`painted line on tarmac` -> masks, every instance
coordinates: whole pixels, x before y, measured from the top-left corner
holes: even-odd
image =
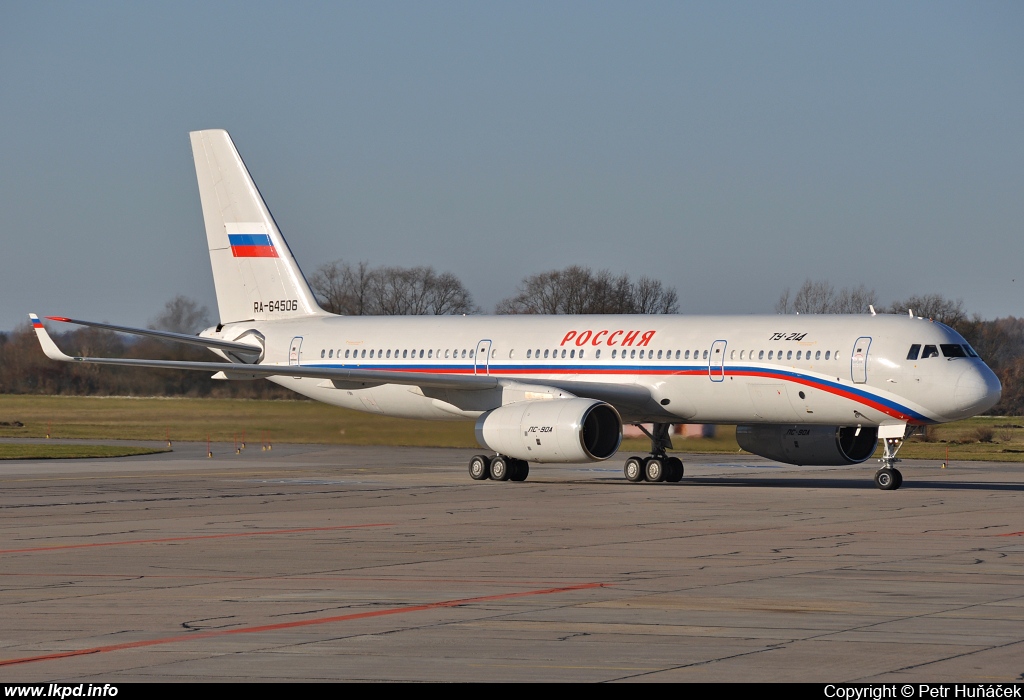
[[[315,532],[335,531],[342,530],[393,526],[393,522],[324,527],[298,528],[252,532],[228,533],[143,539],[135,540],[46,546],[25,548],[0,550],[0,554],[30,553],[73,549],[132,545],[214,539],[276,535]]]
[[[458,599],[336,616],[316,618],[306,620],[189,634],[96,647],[72,651],[12,659],[0,660],[0,667],[102,653],[235,635],[277,631],[296,628],[409,613],[420,612],[530,596],[549,595],[605,587],[605,583],[588,583],[564,587],[543,589]]]

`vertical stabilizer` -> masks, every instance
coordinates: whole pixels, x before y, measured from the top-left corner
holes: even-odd
[[[223,130],[205,130],[190,133],[221,323],[326,315],[318,305],[293,256],[228,134]]]

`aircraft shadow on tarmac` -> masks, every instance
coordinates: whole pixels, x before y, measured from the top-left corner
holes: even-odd
[[[742,488],[782,488],[787,489],[810,488],[863,490],[878,491],[871,478],[789,478],[785,479],[771,478],[750,478],[729,476],[725,477],[687,477],[675,484],[664,483],[654,484],[630,484],[621,478],[600,479],[600,483],[611,485],[615,484],[633,487],[674,487],[683,488],[697,486],[708,486]],[[908,479],[899,490],[911,489],[915,490],[930,489],[949,491],[999,491],[1024,492],[1024,483],[990,482],[957,482]]]

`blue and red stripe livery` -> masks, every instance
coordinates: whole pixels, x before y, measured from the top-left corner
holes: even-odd
[[[234,257],[266,257],[275,258],[279,257],[269,235],[265,234],[228,234],[229,241]]]

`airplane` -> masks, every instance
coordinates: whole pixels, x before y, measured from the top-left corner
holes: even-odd
[[[190,135],[221,322],[195,336],[52,316],[51,320],[207,347],[221,360],[198,362],[68,356],[57,347],[36,314],[29,315],[45,355],[59,361],[214,372],[213,378],[230,381],[264,378],[324,403],[383,415],[421,419],[475,421],[476,441],[492,454],[473,455],[467,467],[472,480],[523,481],[529,476],[529,464],[603,462],[619,451],[623,424],[637,424],[652,441],[649,455],[627,457],[622,471],[629,482],[679,482],[685,473],[682,460],[669,454],[671,423],[737,424],[737,442],[747,452],[787,464],[834,466],[864,463],[883,442],[883,455],[873,481],[880,490],[896,490],[903,484],[896,454],[906,438],[922,426],[960,420],[994,407],[1001,395],[1000,382],[963,337],[944,324],[920,317],[871,313],[860,315],[688,316],[680,315],[338,316],[320,307],[227,131],[203,129]]]

